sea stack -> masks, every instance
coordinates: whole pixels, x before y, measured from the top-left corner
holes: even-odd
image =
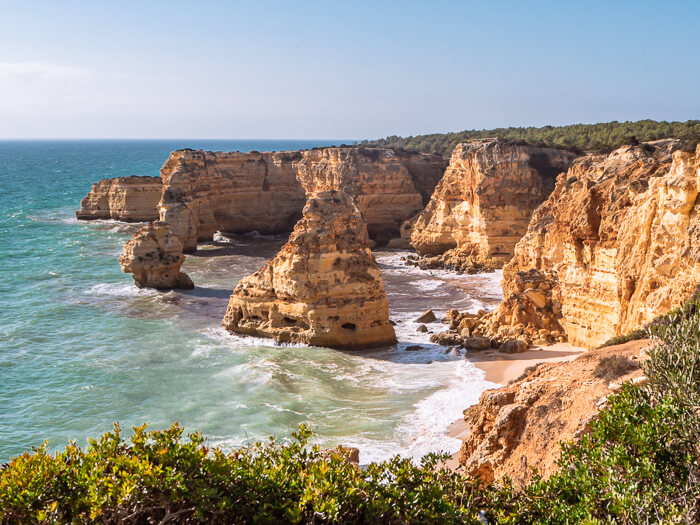
[[[334,190],[313,193],[308,200],[289,240],[275,257],[256,273],[240,281],[233,292],[222,324],[228,331],[257,336],[274,338],[277,342],[289,342],[343,349],[361,349],[394,344],[396,340],[395,332],[389,321],[388,304],[379,269],[370,250],[366,224],[352,198],[344,192]]]
[[[137,232],[131,240],[126,243],[119,261],[123,272],[132,273],[136,286],[140,288],[173,289],[191,289],[195,286],[188,275],[179,270],[185,259],[183,252],[183,246],[178,237],[171,232],[169,224],[161,221],[155,221]]]
[[[501,267],[513,257],[515,245],[525,233],[532,213],[547,198],[554,188],[556,176],[567,169],[577,155],[567,150],[511,142],[501,139],[492,138],[474,140],[456,145],[449,165],[426,207],[417,218],[411,229],[410,241],[420,256],[424,256],[419,265],[426,268],[441,267],[466,271],[492,270]]]

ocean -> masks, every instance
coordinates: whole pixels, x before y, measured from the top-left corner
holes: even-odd
[[[272,436],[283,440],[305,422],[315,431],[314,440],[324,446],[359,446],[361,463],[386,459],[396,454],[416,459],[431,451],[455,452],[461,443],[445,434],[446,427],[491,384],[464,355],[430,343],[428,334],[417,333],[413,319],[430,307],[440,316],[450,308],[473,311],[491,308],[501,300],[500,272],[470,276],[406,267],[401,259],[408,252],[376,250],[400,344],[388,349],[351,352],[299,346],[277,346],[266,340],[230,335],[219,326],[231,291],[239,279],[258,269],[285,242],[285,236],[217,235],[214,242],[202,245],[182,266],[196,284],[195,290],[163,292],[136,289],[130,276],[121,272],[117,259],[123,244],[140,226],[109,221],[77,221],[74,213],[93,182],[103,178],[132,175],[156,175],[171,150],[186,147],[225,151],[300,149],[339,143],[331,141],[261,141],[165,140],[155,141],[0,141],[0,463],[48,440],[50,450],[61,449],[72,439],[82,446],[118,421],[124,430],[148,422],[152,428],[165,428],[178,420],[188,431],[201,430],[214,446],[232,447]],[[407,351],[406,346],[418,344],[422,349]],[[434,322],[430,329],[445,328]]]

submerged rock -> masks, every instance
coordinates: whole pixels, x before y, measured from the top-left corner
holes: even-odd
[[[393,327],[389,320],[388,304],[379,269],[368,246],[367,228],[361,215],[350,196],[340,191],[325,191],[312,194],[304,208],[302,219],[297,223],[289,240],[275,257],[256,273],[240,281],[233,292],[222,325],[231,332],[273,338],[278,341],[347,349],[354,348],[359,349],[394,344],[396,339]]]
[[[184,261],[183,246],[179,239],[172,233],[167,223],[160,221],[156,221],[138,231],[131,240],[126,243],[119,261],[123,272],[132,273],[136,286],[140,288],[173,289],[191,289],[195,286],[187,274],[179,271]]]

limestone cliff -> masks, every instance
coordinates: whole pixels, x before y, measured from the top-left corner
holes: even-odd
[[[183,248],[181,241],[171,232],[168,223],[156,221],[141,229],[125,245],[119,260],[123,272],[132,273],[136,286],[140,288],[146,287],[160,289],[192,289],[194,285],[188,275],[179,270],[184,261]]]
[[[526,231],[532,213],[553,191],[556,175],[566,170],[576,155],[565,150],[514,143],[498,139],[480,139],[456,145],[444,176],[436,188],[427,206],[418,217],[412,228],[411,243],[419,254],[424,256],[421,267],[445,267],[463,270],[499,268],[512,257],[515,245]]]
[[[534,214],[527,232],[516,248],[512,261],[504,267],[503,289],[506,299],[496,312],[486,317],[478,331],[490,335],[531,335],[545,328],[552,335],[563,334],[575,345],[593,348],[614,336],[627,333],[682,303],[700,282],[700,149],[690,148],[677,140],[666,140],[634,146],[625,146],[607,155],[590,155],[576,161],[566,174],[561,175],[552,194]],[[536,286],[524,286],[526,275],[535,276]]]
[[[637,365],[649,341],[634,341],[626,344],[587,352],[570,362],[538,365],[523,378],[505,387],[484,392],[477,404],[465,410],[464,417],[470,431],[460,450],[459,460],[469,475],[481,478],[485,481],[501,480],[508,475],[517,486],[523,486],[532,480],[532,467],[546,478],[557,470],[556,462],[560,454],[559,443],[569,441],[587,431],[587,423],[595,417],[609,394],[614,393],[624,381],[640,382],[642,374]]]
[[[105,179],[93,184],[91,190],[81,202],[81,209],[75,213],[77,218],[82,220],[111,219],[127,222],[142,222],[158,220],[158,204],[161,198],[162,184],[160,177],[138,176]]]
[[[240,281],[234,290],[222,325],[229,331],[264,337],[271,337],[280,342],[291,342],[336,348],[366,348],[396,343],[393,326],[389,323],[387,299],[378,267],[369,248],[366,225],[351,197],[342,192],[330,191],[312,194],[303,210],[303,218],[297,223],[289,240],[275,257],[256,273]]]
[[[300,216],[305,200],[305,192],[296,179],[295,163],[302,155],[298,152],[270,152],[230,153],[198,151],[187,149],[173,152],[162,167],[161,174],[164,187],[160,208],[160,219],[170,223],[174,232],[182,241],[185,251],[195,250],[197,241],[211,240],[217,230],[233,233],[256,231],[266,234],[290,231]]]
[[[400,228],[402,223],[422,210],[427,193],[438,181],[437,175],[444,170],[443,160],[439,157],[422,154],[410,154],[403,152],[400,157],[390,150],[378,148],[326,148],[306,151],[298,164],[298,179],[307,192],[325,191],[334,189],[343,191],[354,197],[357,206],[367,222],[368,232],[371,238],[381,243],[400,236]]]
[[[210,240],[216,230],[238,233],[256,230],[262,233],[289,232],[300,215],[308,192],[336,189],[350,192],[367,221],[370,237],[381,242],[400,235],[399,229],[402,222],[419,212],[447,164],[441,156],[404,152],[397,154],[383,148],[316,148],[310,151],[229,153],[182,150],[172,153],[161,170],[164,189],[160,209],[160,218],[172,224],[173,230],[183,242],[186,251],[195,250],[197,241]]]

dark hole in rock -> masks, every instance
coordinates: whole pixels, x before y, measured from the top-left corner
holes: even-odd
[[[349,330],[354,330],[356,329],[356,325],[353,323],[344,323],[343,325],[342,323],[342,328]]]
[[[285,323],[290,325],[294,325],[298,322],[296,320],[289,317],[284,317],[283,319]]]

